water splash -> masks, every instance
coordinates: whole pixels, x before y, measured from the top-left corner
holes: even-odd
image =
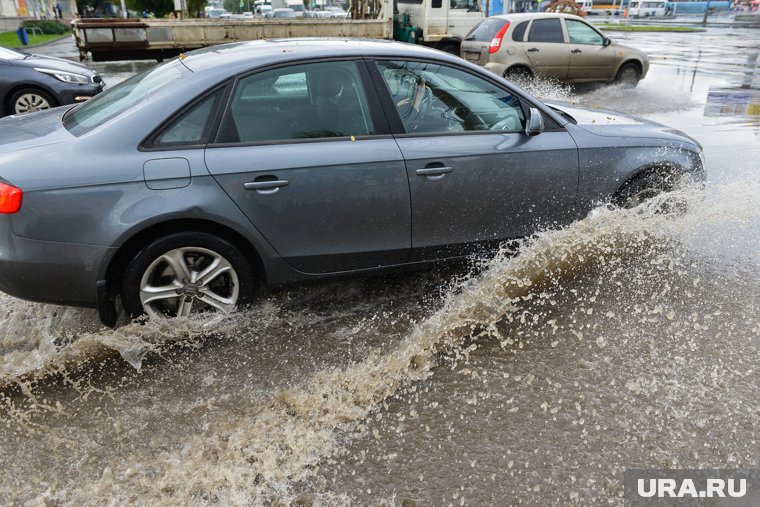
[[[516,337],[504,334],[498,323],[513,320],[519,333],[524,304],[550,296],[555,289],[591,272],[617,273],[627,259],[655,253],[659,263],[688,262],[695,258],[721,258],[732,249],[723,241],[699,242],[704,233],[719,238],[732,235],[730,224],[742,224],[741,237],[760,239],[760,182],[746,181],[734,184],[709,187],[705,194],[691,189],[681,190],[678,198],[687,204],[689,212],[681,217],[657,213],[657,203],[632,210],[598,208],[588,217],[564,229],[544,232],[525,241],[516,256],[506,249],[487,262],[483,271],[456,284],[444,297],[436,311],[413,324],[411,331],[396,343],[370,351],[366,358],[344,367],[319,371],[292,387],[278,390],[265,406],[239,406],[227,416],[186,439],[182,447],[109,463],[96,483],[70,483],[51,489],[40,498],[70,504],[99,500],[138,503],[191,504],[221,503],[235,505],[264,504],[293,498],[293,484],[313,476],[324,462],[341,451],[341,439],[355,431],[366,431],[368,417],[381,411],[387,399],[406,390],[415,390],[435,372],[443,356],[454,362],[466,360],[480,341],[494,336],[508,348]],[[114,340],[139,361],[156,344],[178,337],[178,327],[132,326],[116,331]],[[75,344],[94,342],[99,347],[118,348],[104,332],[84,333],[74,340],[72,350],[86,350]],[[213,329],[215,334],[235,335],[245,323],[225,322]],[[198,336],[205,330],[181,323],[179,334]],[[595,342],[602,348],[609,345],[604,340]],[[752,264],[742,263],[742,269],[752,269]]]

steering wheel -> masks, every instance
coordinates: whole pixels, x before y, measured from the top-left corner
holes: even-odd
[[[402,121],[408,130],[415,130],[418,121],[425,118],[432,105],[433,99],[433,94],[431,89],[422,82],[416,88],[414,95],[411,99],[404,99],[397,104]],[[406,110],[400,109],[404,106],[408,106]]]

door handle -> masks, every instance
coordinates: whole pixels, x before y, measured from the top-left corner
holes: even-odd
[[[288,185],[290,181],[286,180],[273,179],[275,180],[268,180],[248,182],[244,183],[244,188],[248,190],[255,190],[259,193],[264,194],[269,194],[277,192],[280,188]]]
[[[582,50],[578,49],[574,49],[570,52],[573,53],[582,53]]]
[[[452,172],[454,170],[453,167],[441,166],[443,167],[428,167],[416,170],[416,174],[420,176],[424,176],[432,180],[437,180],[443,178],[445,174]]]
[[[539,50],[540,49],[533,47],[535,48],[531,48],[526,51],[528,52],[538,52]]]

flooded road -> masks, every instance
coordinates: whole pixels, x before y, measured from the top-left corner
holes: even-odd
[[[705,145],[708,179],[706,191],[683,190],[689,213],[675,218],[646,210],[614,211],[601,208],[566,229],[542,233],[523,244],[518,255],[483,259],[474,275],[465,267],[357,281],[344,281],[272,293],[247,312],[223,319],[124,326],[115,331],[100,328],[93,311],[33,304],[0,295],[0,470],[0,504],[136,505],[347,505],[622,504],[622,473],[628,468],[757,468],[760,464],[760,316],[760,92],[741,88],[747,50],[760,47],[758,31],[712,29],[702,34],[631,33],[612,36],[652,54],[652,69],[638,88],[537,86],[537,93],[550,97],[633,113],[687,132]],[[128,74],[130,68],[112,67],[106,81]]]

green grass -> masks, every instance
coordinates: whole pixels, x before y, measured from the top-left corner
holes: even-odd
[[[682,26],[643,25],[634,25],[612,24],[605,23],[594,25],[599,29],[607,31],[617,31],[640,32],[702,32],[706,30],[705,29]]]
[[[70,36],[70,34],[37,35],[27,31],[30,43],[29,46],[22,46],[15,31],[11,32],[0,32],[0,46],[11,48],[27,48],[47,42]]]

